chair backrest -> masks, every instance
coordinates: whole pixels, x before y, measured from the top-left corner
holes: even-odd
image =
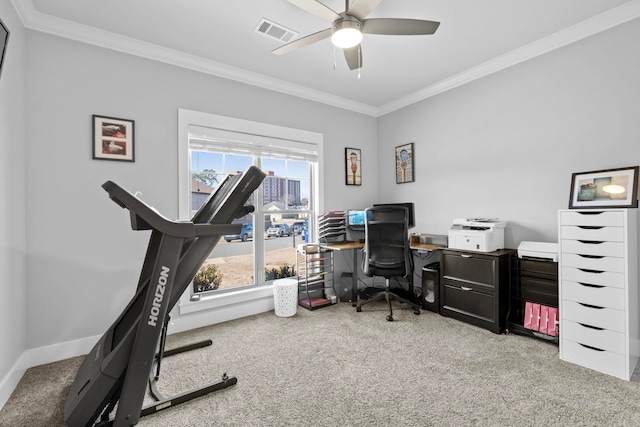
[[[412,271],[412,260],[408,237],[408,209],[403,206],[386,206],[376,206],[365,209],[365,238],[363,262],[363,271],[367,276],[398,277],[407,277]]]

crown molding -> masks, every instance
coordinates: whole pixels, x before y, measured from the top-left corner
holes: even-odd
[[[309,88],[200,57],[120,35],[99,29],[37,12],[31,0],[11,0],[23,23],[26,28],[125,53],[161,62],[235,81],[286,94],[371,116],[377,117],[377,108],[366,104],[357,102]]]
[[[274,91],[320,103],[375,117],[379,117],[515,65],[640,17],[640,0],[631,0],[617,7],[534,42],[473,67],[388,103],[378,107],[354,101],[242,69],[120,35],[40,13],[36,11],[31,0],[11,0],[23,24],[26,28],[161,62]]]
[[[378,108],[378,116],[384,115],[473,81],[507,68],[529,60],[619,25],[640,17],[640,0],[632,0],[617,7],[591,18],[526,45],[435,83],[415,92],[383,105]]]

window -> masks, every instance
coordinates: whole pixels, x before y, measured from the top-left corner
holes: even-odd
[[[228,174],[239,173],[250,165],[255,165],[268,174],[261,186],[253,195],[249,202],[256,208],[253,213],[235,221],[243,226],[239,234],[223,236],[204,265],[210,265],[208,275],[197,275],[189,299],[194,300],[263,286],[278,278],[295,275],[295,246],[304,241],[306,236],[313,236],[320,198],[318,174],[322,145],[322,136],[314,133],[185,110],[179,110],[180,151],[179,155],[180,219],[189,219]]]

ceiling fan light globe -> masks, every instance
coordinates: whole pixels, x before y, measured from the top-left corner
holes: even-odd
[[[360,29],[361,25],[357,20],[344,20],[336,23],[333,27],[333,33],[331,38],[332,42],[336,47],[343,48],[350,48],[358,45],[362,40],[363,36]]]

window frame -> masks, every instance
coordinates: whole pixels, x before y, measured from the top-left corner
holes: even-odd
[[[245,133],[284,140],[297,141],[315,144],[318,152],[316,166],[312,165],[311,173],[312,183],[311,195],[314,199],[314,204],[317,212],[322,212],[324,196],[322,181],[319,175],[319,171],[323,170],[323,134],[314,132],[224,116],[184,109],[178,109],[178,216],[180,220],[189,220],[191,216],[190,196],[191,186],[189,131],[190,126],[202,126],[232,132]],[[225,292],[208,294],[195,301],[191,300],[192,286],[188,287],[181,297],[178,306],[179,314],[187,314],[205,310],[246,303],[262,299],[268,301],[267,305],[259,305],[257,310],[268,311],[273,305],[273,291],[270,284],[262,281],[251,287],[242,287],[237,290],[230,290]],[[264,265],[264,251],[257,251],[254,261],[257,265]],[[253,313],[238,311],[242,315],[249,315]],[[309,230],[313,236],[314,230]]]

